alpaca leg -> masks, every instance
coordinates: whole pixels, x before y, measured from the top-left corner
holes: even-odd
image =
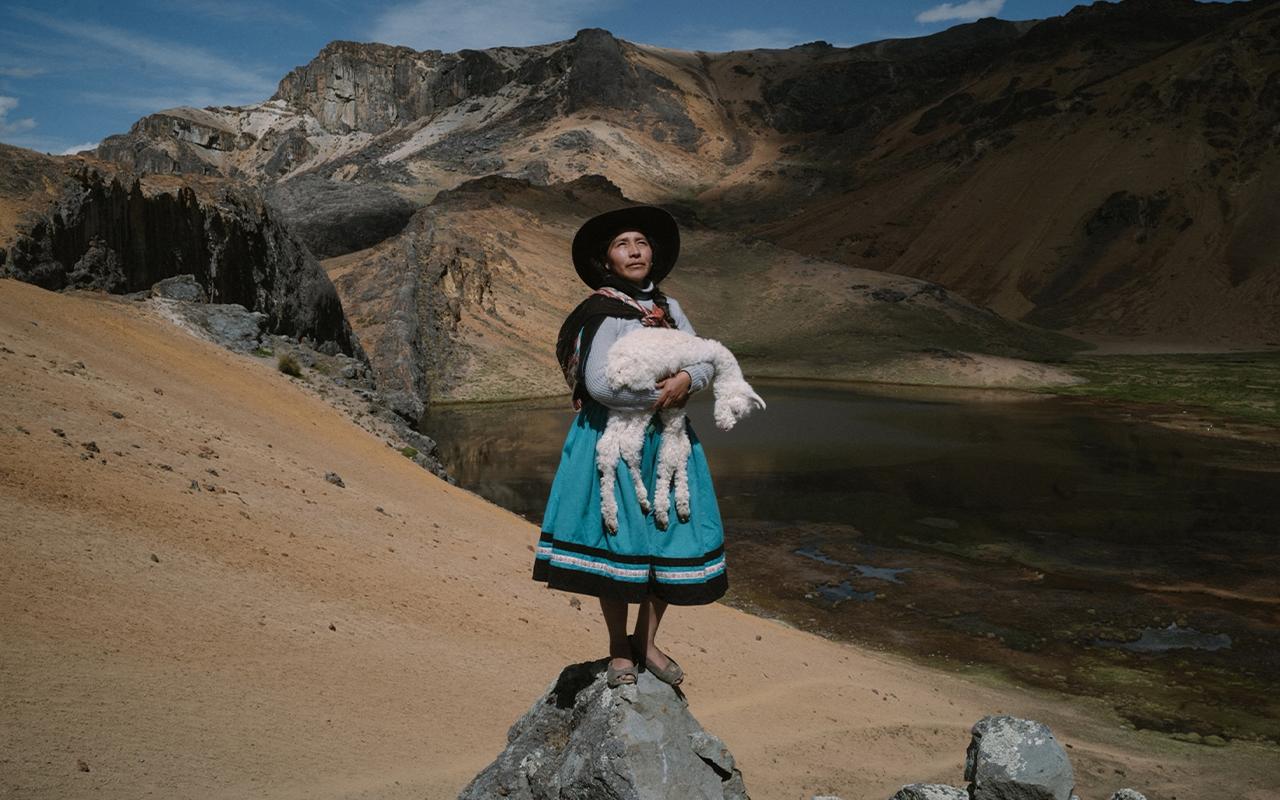
[[[608,533],[616,534],[618,530],[618,507],[615,492],[616,487],[617,467],[619,460],[619,437],[622,433],[620,419],[615,424],[615,418],[611,413],[605,431],[598,442],[596,449],[600,488],[600,498],[602,521]]]
[[[683,409],[673,409],[669,412],[664,412],[664,448],[670,438],[669,452],[665,454],[668,467],[672,472],[677,516],[681,522],[688,522],[691,517],[690,496],[688,477],[688,461],[691,454],[691,446],[686,425],[686,415]]]
[[[673,471],[670,467],[669,446],[668,441],[670,437],[664,414],[662,442],[659,449],[655,473],[653,504],[655,523],[660,530],[666,530],[669,524],[670,492]]]
[[[670,496],[674,482],[676,491],[677,513],[682,522],[689,519],[687,475],[684,468],[689,452],[689,443],[685,429],[685,413],[683,409],[668,409],[661,412],[663,435],[657,461],[654,497],[655,519],[660,529],[665,530],[669,524]],[[683,476],[683,501],[681,506],[681,480]]]
[[[639,504],[643,513],[648,514],[651,509],[651,504],[642,474],[642,455],[645,431],[648,426],[649,416],[647,412],[642,412],[631,417],[626,423],[625,431],[619,446],[622,460],[628,467]]]

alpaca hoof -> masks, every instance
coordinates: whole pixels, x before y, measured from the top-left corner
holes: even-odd
[[[641,499],[639,502],[642,512],[647,515],[652,511],[652,506],[647,500]]]
[[[602,522],[602,526],[607,534],[612,535],[616,535],[618,532],[618,526],[616,522],[611,524],[607,521]]]
[[[691,514],[688,512],[681,512],[677,515],[680,523],[688,523],[691,518]]]
[[[659,530],[666,531],[668,528],[668,521],[666,517],[655,518],[656,525]]]

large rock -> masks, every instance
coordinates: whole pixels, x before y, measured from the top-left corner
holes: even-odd
[[[636,685],[608,689],[604,675],[606,660],[567,666],[553,685],[509,731],[507,748],[460,793],[459,800],[488,800],[499,796],[519,800],[593,800],[597,798],[616,800],[748,800],[743,781],[727,748],[717,737],[703,730],[688,710],[681,694],[645,672]]]
[[[972,739],[967,751],[964,778],[971,782],[970,793],[974,800],[1070,800],[1075,783],[1074,775],[1065,750],[1056,740],[1048,727],[1035,721],[1007,716],[988,716],[976,723],[972,730]]]
[[[969,794],[964,790],[947,785],[919,783],[905,785],[889,799],[891,800],[969,800]]]
[[[264,191],[265,200],[278,214],[293,234],[301,240],[317,258],[330,258],[370,247],[401,232],[417,209],[416,205],[390,189],[376,184],[359,184],[329,179],[314,175],[304,175],[277,184]]]
[[[152,301],[155,305],[159,314],[199,337],[235,351],[248,352],[260,346],[268,317],[260,312],[252,312],[237,304],[210,304],[156,296]]]

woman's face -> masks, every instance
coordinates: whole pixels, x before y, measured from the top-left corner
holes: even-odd
[[[645,287],[652,264],[652,249],[646,236],[638,231],[627,231],[617,235],[611,240],[606,253],[606,269],[638,287]]]

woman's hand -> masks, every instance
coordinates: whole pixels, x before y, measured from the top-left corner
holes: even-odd
[[[688,372],[680,371],[674,375],[654,385],[661,392],[654,406],[655,411],[670,408],[683,408],[688,401],[692,380]]]

